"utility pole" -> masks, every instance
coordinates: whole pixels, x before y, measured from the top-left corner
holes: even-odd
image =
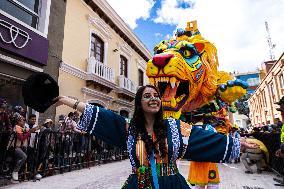
[[[268,23],[269,22],[265,21],[265,25],[267,34],[267,40],[269,48],[270,58],[271,60],[275,60],[275,57],[273,49],[274,49],[276,45],[272,43],[271,36],[270,38],[270,33]]]

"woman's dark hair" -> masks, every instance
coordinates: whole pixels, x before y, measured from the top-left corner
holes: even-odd
[[[145,119],[144,112],[142,108],[141,99],[142,99],[143,91],[147,88],[152,88],[156,90],[158,92],[157,88],[151,85],[147,85],[139,88],[136,94],[135,99],[135,108],[134,112],[133,117],[130,123],[130,129],[134,135],[136,139],[139,135],[141,138],[145,143],[146,150],[148,155],[150,155],[153,149],[156,154],[160,151],[161,155],[161,157],[165,157],[167,153],[165,139],[167,135],[167,128],[165,123],[163,119],[163,114],[162,105],[159,111],[155,114],[155,119],[153,128],[155,136],[156,136],[156,141],[154,142],[151,137],[152,136],[149,136],[145,127]],[[155,148],[157,143],[158,143],[159,149]]]

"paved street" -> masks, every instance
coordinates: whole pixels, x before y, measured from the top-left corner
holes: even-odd
[[[96,166],[91,168],[63,174],[45,178],[40,181],[34,182],[25,182],[2,187],[0,189],[68,189],[115,189],[120,188],[128,176],[130,172],[130,165],[129,160],[123,160],[125,161],[111,163],[106,165]],[[256,174],[250,175],[244,174],[244,167],[240,164],[221,164],[219,165],[222,182],[220,189],[278,189],[283,188],[274,186],[273,176],[276,176],[271,173],[264,172],[261,174]],[[188,163],[184,161],[178,163],[179,168],[181,173],[186,177],[188,172]]]

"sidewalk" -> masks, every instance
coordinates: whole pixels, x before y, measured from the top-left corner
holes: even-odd
[[[273,185],[277,182],[273,181],[273,177],[277,177],[276,176],[273,172],[265,172],[265,171],[260,174],[255,173],[253,174],[245,174],[245,169],[241,162],[237,164],[218,164],[221,181],[220,185],[220,189],[282,189],[283,187]],[[188,162],[182,161],[181,160],[179,168],[182,174],[185,178],[187,178],[188,172]],[[257,170],[255,166],[252,166],[253,170]]]
[[[131,171],[131,168],[129,160],[123,160],[125,161],[116,162],[90,168],[91,169],[85,169],[44,178],[40,181],[34,182],[23,182],[18,184],[14,184],[6,186],[0,187],[0,189],[69,189],[117,189],[121,187],[127,178]],[[237,164],[219,164],[220,175],[221,179],[220,189],[280,189],[284,187],[274,186],[273,176],[275,178],[275,174],[268,172],[264,172],[261,174],[245,174],[243,165],[241,163]],[[187,179],[188,171],[188,161],[179,161],[178,166],[182,175]]]

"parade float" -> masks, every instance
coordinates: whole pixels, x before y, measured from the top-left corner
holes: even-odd
[[[152,59],[148,61],[146,73],[149,79],[150,84],[156,86],[159,90],[162,100],[164,111],[164,118],[172,117],[176,119],[180,119],[190,123],[195,115],[203,114],[207,124],[211,124],[219,133],[228,134],[231,126],[228,116],[230,112],[234,113],[236,110],[234,106],[234,101],[246,94],[247,84],[240,80],[235,80],[233,76],[226,72],[217,70],[219,64],[217,54],[217,50],[214,44],[202,37],[198,29],[196,21],[188,22],[186,29],[177,29],[174,39],[164,40],[154,47],[154,55]],[[219,183],[219,178],[216,164],[208,162],[208,163],[191,162],[191,172],[204,172],[204,175],[199,178],[193,175],[188,179],[192,184],[205,185],[209,183]]]

